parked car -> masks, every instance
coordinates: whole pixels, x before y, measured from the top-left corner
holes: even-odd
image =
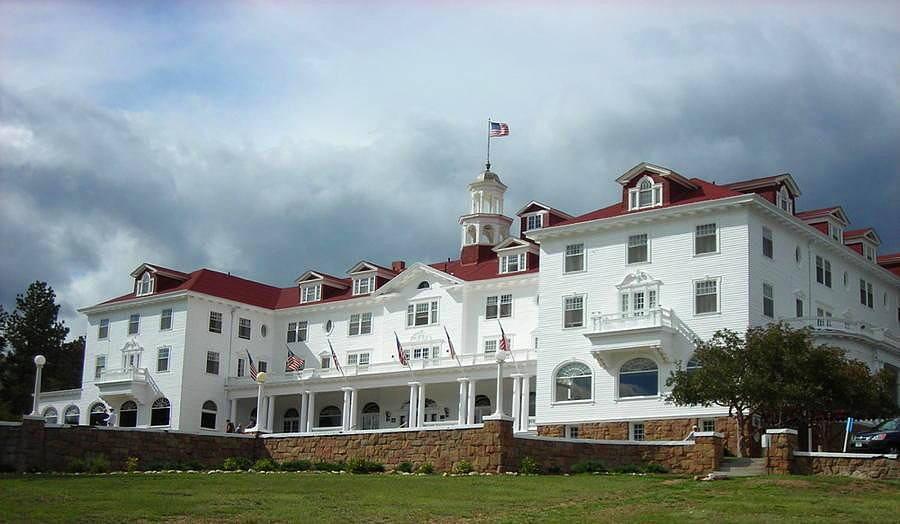
[[[852,435],[852,443],[850,451],[882,453],[896,454],[900,448],[900,418],[895,418],[884,421],[870,430]]]

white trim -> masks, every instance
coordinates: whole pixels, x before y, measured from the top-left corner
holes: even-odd
[[[561,297],[562,301],[561,308],[562,315],[561,322],[561,329],[566,330],[585,329],[587,326],[587,293],[575,293],[574,294],[564,295]],[[582,299],[582,318],[581,325],[577,326],[566,326],[566,300],[569,298],[576,298],[579,297]]]
[[[795,456],[809,457],[834,458],[859,459],[873,459],[884,458],[897,460],[900,455],[896,454],[883,454],[861,453],[822,452],[794,451]]]
[[[691,236],[692,238],[692,249],[693,257],[702,257],[715,255],[721,253],[721,243],[720,239],[721,235],[721,229],[717,221],[709,222],[695,223]],[[715,229],[715,249],[712,251],[701,253],[697,253],[697,229],[702,226],[706,226],[711,224]]]
[[[704,277],[691,280],[691,290],[692,312],[694,317],[702,317],[722,314],[722,288],[723,278],[720,276],[707,276]],[[696,300],[697,296],[696,289],[696,284],[699,282],[708,281],[712,280],[717,282],[717,307],[716,311],[698,313],[696,306],[697,305]]]
[[[798,431],[793,429],[785,428],[783,429],[768,429],[766,430],[766,434],[783,434],[798,435]]]

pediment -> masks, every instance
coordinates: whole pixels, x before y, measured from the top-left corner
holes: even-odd
[[[536,247],[532,242],[514,237],[509,237],[491,249],[495,252],[498,252],[506,250],[525,249]]]
[[[455,285],[462,284],[463,281],[449,274],[419,262],[412,265],[376,290],[372,295],[375,296],[398,291],[409,285],[417,285],[422,281],[427,281],[431,283],[435,281],[439,281],[447,285]]]
[[[636,271],[633,273],[626,275],[622,282],[616,286],[619,289],[623,289],[637,287],[641,287],[657,285],[662,285],[661,281],[655,279],[650,275],[643,271]]]
[[[122,353],[142,352],[144,347],[140,345],[135,338],[131,338],[125,343],[121,349]]]

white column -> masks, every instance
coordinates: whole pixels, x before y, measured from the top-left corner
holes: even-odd
[[[417,427],[424,427],[424,411],[426,398],[425,393],[425,387],[423,383],[419,383],[418,389],[417,400]]]
[[[42,355],[36,355],[33,360],[36,366],[36,372],[34,386],[33,407],[31,415],[35,416],[39,416],[39,409],[42,375],[42,368],[46,362],[46,358]],[[88,413],[88,417],[90,417],[90,413]]]
[[[236,427],[238,425],[237,414],[237,398],[232,398],[230,402],[229,418]]]
[[[264,387],[263,382],[258,382],[258,392],[256,412],[256,420],[254,426],[248,430],[256,431],[260,431],[261,426],[261,422],[263,414],[263,404],[264,398],[263,394]]]
[[[353,388],[351,393],[350,412],[350,420],[349,429],[353,430],[358,429],[358,411],[359,413],[358,404],[358,390],[355,388]]]
[[[266,426],[270,433],[274,431],[275,400],[275,396],[268,396],[268,405],[266,422]]]
[[[300,432],[307,432],[308,410],[308,404],[309,392],[305,391],[300,393],[300,413],[299,428],[298,428]]]
[[[505,416],[503,409],[503,361],[497,361],[497,377],[496,381],[497,385],[496,390],[496,409],[492,416],[499,417]]]
[[[514,432],[518,431],[521,425],[521,388],[522,374],[514,374],[510,376],[513,378],[512,406],[513,428]]]
[[[525,375],[522,382],[521,395],[522,416],[521,417],[522,422],[521,426],[521,431],[525,432],[529,430],[530,406],[530,376]]]
[[[316,417],[315,413],[316,413],[315,401],[316,393],[315,391],[308,391],[307,394],[307,419],[306,432],[312,432],[315,425]]]
[[[343,394],[342,422],[342,430],[346,431],[350,429],[350,410],[351,396],[352,388],[348,387],[342,388]]]
[[[476,388],[476,379],[470,378],[468,384],[467,404],[466,415],[466,424],[475,424],[475,410]]]
[[[417,412],[418,390],[419,382],[409,382],[408,384],[410,388],[409,410],[408,417],[408,427],[413,428],[417,426]]]
[[[468,393],[468,378],[458,378],[459,388],[458,415],[458,424],[462,425],[466,424],[467,416],[468,401],[467,397]]]

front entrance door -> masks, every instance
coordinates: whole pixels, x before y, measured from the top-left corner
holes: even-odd
[[[361,429],[366,430],[379,429],[380,425],[380,408],[377,403],[371,402],[364,406],[361,416]]]

